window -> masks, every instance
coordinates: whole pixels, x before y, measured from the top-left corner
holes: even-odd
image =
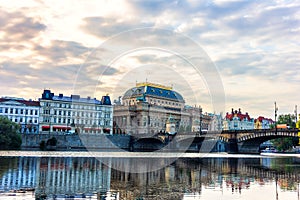
[[[28,115],[28,111],[29,110],[25,109],[25,115]]]
[[[110,113],[106,113],[105,116],[105,118],[110,118]]]
[[[33,110],[30,110],[30,115],[33,115]]]
[[[18,114],[19,110],[20,109],[16,109],[15,112],[15,114]]]
[[[10,109],[10,114],[13,114],[13,108]]]
[[[8,113],[8,108],[5,108],[5,113]]]
[[[23,109],[21,109],[20,112],[20,114],[23,114]]]
[[[0,113],[2,113],[3,112],[1,106],[0,109]]]

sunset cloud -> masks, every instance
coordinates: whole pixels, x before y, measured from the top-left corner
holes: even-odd
[[[226,100],[225,111],[240,107],[254,116],[262,115],[273,117],[274,100],[278,104],[280,113],[292,113],[295,105],[299,105],[300,61],[300,3],[296,1],[266,1],[210,0],[196,1],[192,0],[166,1],[159,0],[151,1],[133,0],[129,1],[27,1],[18,2],[0,1],[0,69],[1,81],[0,90],[1,96],[14,96],[28,98],[38,98],[44,88],[49,88],[55,92],[69,95],[73,92],[79,92],[89,96],[110,93],[114,99],[123,94],[121,90],[135,86],[135,81],[154,81],[164,84],[172,84],[176,90],[184,95],[188,104],[195,105],[194,96],[187,91],[189,86],[198,94],[197,101],[209,112],[214,112],[210,105],[210,93],[205,78],[213,79],[209,74],[208,61],[213,62],[223,83]],[[192,60],[194,56],[209,58],[200,67],[200,73],[194,71],[188,60]],[[135,33],[144,28],[150,32],[146,34]],[[198,45],[198,49],[190,46],[191,41]],[[131,50],[130,47],[140,47]]]

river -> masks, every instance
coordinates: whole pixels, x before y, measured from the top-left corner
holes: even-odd
[[[0,199],[79,199],[127,199],[131,200],[162,199],[177,200],[175,199],[193,200],[197,199],[206,200],[216,199],[225,200],[239,199],[248,200],[252,199],[274,200],[278,199],[285,200],[299,199],[300,163],[300,157],[274,157],[254,155],[203,154],[191,153],[180,154],[172,153],[165,154],[113,152],[105,153],[73,152],[41,152],[15,151],[1,151],[0,156]]]

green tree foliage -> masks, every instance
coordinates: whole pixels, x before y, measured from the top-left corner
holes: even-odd
[[[295,120],[296,118],[294,114],[281,114],[283,115],[279,115],[277,122],[277,124],[287,124],[287,125],[291,127],[289,128],[295,128],[296,125]]]
[[[277,150],[281,151],[285,151],[291,149],[293,145],[293,138],[277,138],[279,139],[275,139],[272,141]]]
[[[279,151],[285,151],[290,149],[294,146],[297,145],[297,139],[295,138],[290,137],[288,138],[280,138],[272,140],[273,143]],[[276,123],[279,124],[286,124],[291,128],[295,128],[296,125],[295,120],[295,115],[291,114],[282,114],[281,116],[280,114]]]
[[[0,149],[20,149],[22,142],[21,136],[19,133],[19,125],[9,120],[8,118],[0,116]]]

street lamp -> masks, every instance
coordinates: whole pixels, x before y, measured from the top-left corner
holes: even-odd
[[[277,127],[276,120],[278,108],[276,104],[276,100],[274,103],[275,105],[274,110],[275,108],[275,134],[277,134]]]
[[[202,134],[202,110],[201,106],[199,106],[200,116],[199,128],[199,132],[201,136]]]
[[[295,111],[294,109],[295,117],[295,123],[297,123],[297,105],[295,105]]]

